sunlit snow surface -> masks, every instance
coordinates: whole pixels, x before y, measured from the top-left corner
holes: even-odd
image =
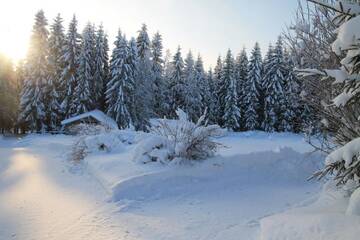
[[[300,135],[286,134],[269,134],[257,132],[241,133],[233,133],[217,140],[226,146],[213,158],[203,162],[186,165],[167,166],[155,163],[143,165],[132,161],[136,142],[143,137],[131,132],[123,132],[124,138],[130,139],[113,148],[110,152],[93,151],[79,166],[74,167],[67,159],[67,155],[76,138],[67,136],[42,136],[32,135],[20,140],[10,139],[0,139],[0,239],[73,240],[87,239],[91,240],[132,239],[238,239],[260,239],[260,221],[265,217],[314,202],[321,186],[317,183],[305,181],[307,177],[321,166],[324,157],[318,154],[308,155],[311,150]]]

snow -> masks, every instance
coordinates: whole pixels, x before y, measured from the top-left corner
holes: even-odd
[[[91,116],[103,124],[111,129],[115,130],[118,129],[118,125],[117,124],[113,119],[102,112],[103,111],[97,110],[92,110],[94,111],[87,112],[70,118],[66,119],[61,122],[61,125],[66,125],[73,122],[86,118]]]
[[[359,44],[360,32],[359,28],[358,27],[360,23],[360,16],[358,16],[351,19],[345,23],[340,26],[338,30],[338,34],[337,38],[332,45],[332,49],[337,55],[341,55],[342,51],[350,49],[358,44]],[[351,53],[355,50],[349,50],[347,54],[353,54]]]
[[[152,162],[145,164],[133,160],[139,147],[149,134],[127,130],[119,130],[108,133],[87,137],[83,140],[89,148],[88,155],[80,165],[73,165],[68,159],[68,154],[74,142],[78,141],[78,137],[57,135],[30,135],[20,140],[4,138],[0,140],[0,165],[0,239],[70,239],[74,240],[87,239],[91,240],[114,239],[187,239],[222,239],[226,240],[239,239],[294,239],[280,237],[302,230],[310,236],[321,236],[316,232],[311,232],[311,226],[321,227],[321,234],[329,235],[338,230],[343,233],[357,225],[360,221],[356,216],[348,216],[344,214],[350,199],[339,191],[332,192],[316,201],[321,184],[305,181],[313,172],[321,167],[324,157],[319,154],[309,154],[312,149],[307,145],[302,136],[288,133],[265,133],[261,132],[231,133],[216,140],[226,146],[210,159],[179,165]],[[344,236],[353,237],[359,231],[355,229]],[[99,148],[102,143],[110,147],[106,150]],[[307,207],[315,209],[318,213],[311,214]],[[314,206],[319,201],[326,204]],[[297,238],[301,239],[322,239],[320,238]],[[335,219],[328,216],[340,216]]]
[[[360,216],[360,190],[358,187],[352,194],[350,198],[348,207],[346,211],[346,215],[349,215]]]
[[[245,133],[229,133],[227,136],[215,139],[226,146],[214,157],[205,161],[189,163],[184,165],[162,164],[158,162],[150,162],[143,164],[133,160],[136,155],[147,142],[156,143],[154,138],[145,136],[135,137],[135,144],[127,144],[120,147],[121,151],[116,150],[105,154],[99,152],[89,155],[85,160],[88,169],[102,184],[112,196],[112,201],[116,202],[120,210],[118,217],[122,223],[126,225],[130,232],[137,232],[137,238],[152,239],[257,239],[259,231],[259,222],[262,217],[290,208],[298,202],[313,196],[318,190],[319,184],[305,181],[321,164],[323,157],[319,155],[309,155],[308,152],[312,150],[305,142],[302,136],[287,133],[277,134],[272,134],[260,132],[249,132]]]
[[[343,83],[348,77],[348,72],[342,69],[336,69],[332,70],[328,69],[326,70],[324,70],[328,76],[332,77],[336,80],[332,83],[334,84]]]
[[[360,138],[357,138],[350,142],[344,146],[332,152],[332,153],[327,156],[326,161],[326,165],[328,165],[341,161],[345,161],[345,167],[348,168],[355,165],[358,161],[353,161],[354,159],[352,158],[359,156],[360,146]]]
[[[336,188],[334,183],[331,182],[326,184],[316,201],[297,208],[291,209],[283,213],[267,217],[261,220],[261,228],[260,239],[263,240],[315,240],[319,239],[336,240],[340,239],[353,240],[358,239],[360,232],[360,216],[350,216],[346,214],[349,201],[348,192],[344,190]]]

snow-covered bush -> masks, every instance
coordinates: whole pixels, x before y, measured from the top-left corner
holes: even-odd
[[[180,160],[201,160],[212,156],[220,146],[220,144],[214,141],[214,137],[222,136],[223,131],[219,126],[215,125],[206,126],[205,117],[206,114],[200,117],[196,124],[189,120],[187,114],[179,108],[176,112],[179,120],[169,120],[165,119],[157,121],[151,128],[151,136],[140,143],[136,149],[135,160],[140,162],[157,161],[163,162],[170,161],[175,159]]]
[[[85,158],[87,154],[95,152],[105,152],[122,151],[125,145],[131,145],[135,140],[135,135],[138,135],[134,131],[128,130],[117,130],[119,131],[114,131],[97,134],[91,135],[80,136],[74,144],[70,153],[70,160],[77,162],[81,161]]]
[[[140,141],[134,151],[134,161],[141,163],[158,162],[165,163],[170,161],[173,160],[174,156],[173,152],[169,149],[168,141],[165,138],[151,134],[151,135]]]

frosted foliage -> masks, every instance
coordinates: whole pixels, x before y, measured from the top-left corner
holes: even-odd
[[[151,132],[153,137],[146,139],[140,143],[136,151],[135,161],[145,162],[150,161],[169,162],[167,161],[198,160],[205,159],[213,155],[220,145],[211,138],[222,135],[222,130],[217,125],[203,126],[206,114],[202,115],[196,124],[190,121],[188,116],[182,109],[177,109],[176,112],[179,120],[160,120],[152,126]]]

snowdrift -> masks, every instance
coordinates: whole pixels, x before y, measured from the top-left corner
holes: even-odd
[[[289,184],[302,184],[316,170],[320,167],[320,163],[323,156],[316,154],[309,156],[295,151],[290,148],[284,148],[277,152],[270,151],[241,155],[237,155],[226,158],[217,157],[201,163],[195,163],[191,166],[175,166],[170,168],[165,172],[146,174],[125,180],[115,184],[112,189],[114,201],[129,200],[140,201],[144,200],[147,201],[176,196],[180,196],[184,194],[190,195],[196,192],[217,192],[234,185],[238,183],[247,182],[254,185],[282,183]]]

